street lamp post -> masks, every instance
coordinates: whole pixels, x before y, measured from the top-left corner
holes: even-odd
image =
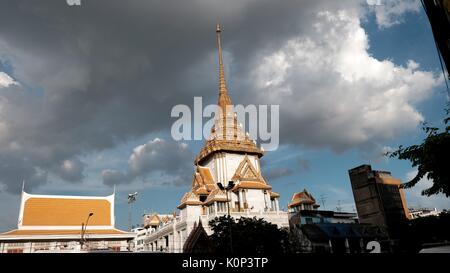
[[[229,228],[230,246],[230,253],[234,252],[233,251],[232,232],[231,218],[230,211],[230,204],[229,206],[230,199],[228,193],[234,186],[234,181],[229,181],[227,187],[224,187],[222,183],[220,182],[217,183],[218,187],[222,190],[224,190],[226,191],[227,201],[227,206],[228,222]]]
[[[132,203],[136,201],[136,199],[138,192],[134,192],[136,193],[132,193],[128,194],[129,213],[129,229],[131,232],[132,226]]]
[[[92,215],[93,217],[93,213],[91,212],[90,212],[86,220],[86,224],[82,223],[81,226],[81,238],[80,242],[81,250],[83,249],[83,246],[85,242],[85,234],[88,223],[89,220]]]

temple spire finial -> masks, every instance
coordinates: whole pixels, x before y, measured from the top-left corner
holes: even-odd
[[[221,36],[222,30],[221,26],[218,22],[216,26],[217,40],[218,51],[219,65],[219,99],[218,104],[224,111],[227,105],[231,105],[231,98],[229,97],[226,85],[224,68],[222,55]]]

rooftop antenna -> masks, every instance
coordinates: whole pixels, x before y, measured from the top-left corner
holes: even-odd
[[[341,201],[342,200],[338,200],[336,209],[337,211],[338,212],[342,212]]]
[[[324,211],[325,209],[325,202],[327,198],[328,197],[324,194],[321,194],[320,197],[320,201],[322,204]]]
[[[24,192],[25,183],[25,179],[23,179],[22,188],[22,192]]]

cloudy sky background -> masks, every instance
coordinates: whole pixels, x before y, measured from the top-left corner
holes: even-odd
[[[205,105],[217,101],[218,67],[214,28],[217,21],[223,24],[223,43],[227,83],[234,103],[242,104],[280,104],[280,148],[263,157],[263,173],[276,191],[281,193],[281,206],[285,208],[293,193],[306,188],[318,199],[325,197],[325,209],[336,209],[339,203],[343,210],[355,211],[347,170],[367,162],[375,168],[392,171],[393,175],[405,181],[415,173],[408,162],[383,158],[382,153],[398,146],[418,143],[424,136],[420,128],[423,120],[439,126],[448,98],[428,21],[418,0],[381,0],[382,6],[369,6],[364,0],[330,1],[213,1],[209,0],[175,1],[139,1],[83,0],[81,6],[68,6],[64,0],[42,1],[17,1],[0,2],[0,231],[16,227],[23,179],[28,193],[58,194],[107,195],[117,186],[116,220],[119,228],[127,227],[127,192],[140,191],[134,207],[134,223],[138,222],[138,214],[154,211],[169,213],[175,209],[182,195],[190,186],[194,158],[204,141],[173,142],[170,135],[172,106],[179,104],[193,105],[193,96],[202,96]],[[441,196],[427,198],[419,195],[431,181],[422,181],[418,187],[407,191],[408,205],[450,208],[450,201]]]

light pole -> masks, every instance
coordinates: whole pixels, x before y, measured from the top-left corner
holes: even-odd
[[[129,213],[129,228],[130,232],[132,228],[132,213],[131,209],[132,207],[132,203],[136,201],[136,199],[138,192],[134,192],[136,193],[132,193],[128,194]]]
[[[85,242],[85,234],[88,223],[89,220],[92,215],[93,217],[93,213],[91,212],[90,212],[87,218],[86,223],[87,224],[82,223],[81,228],[81,242],[80,240],[81,251],[83,248],[83,246]]]
[[[227,201],[228,222],[229,228],[230,246],[230,253],[234,252],[233,251],[232,240],[232,228],[231,221],[230,208],[230,204],[229,206],[230,199],[228,193],[234,186],[234,181],[229,181],[227,187],[224,187],[222,183],[220,182],[217,183],[218,187],[222,190],[224,190],[226,191]]]

